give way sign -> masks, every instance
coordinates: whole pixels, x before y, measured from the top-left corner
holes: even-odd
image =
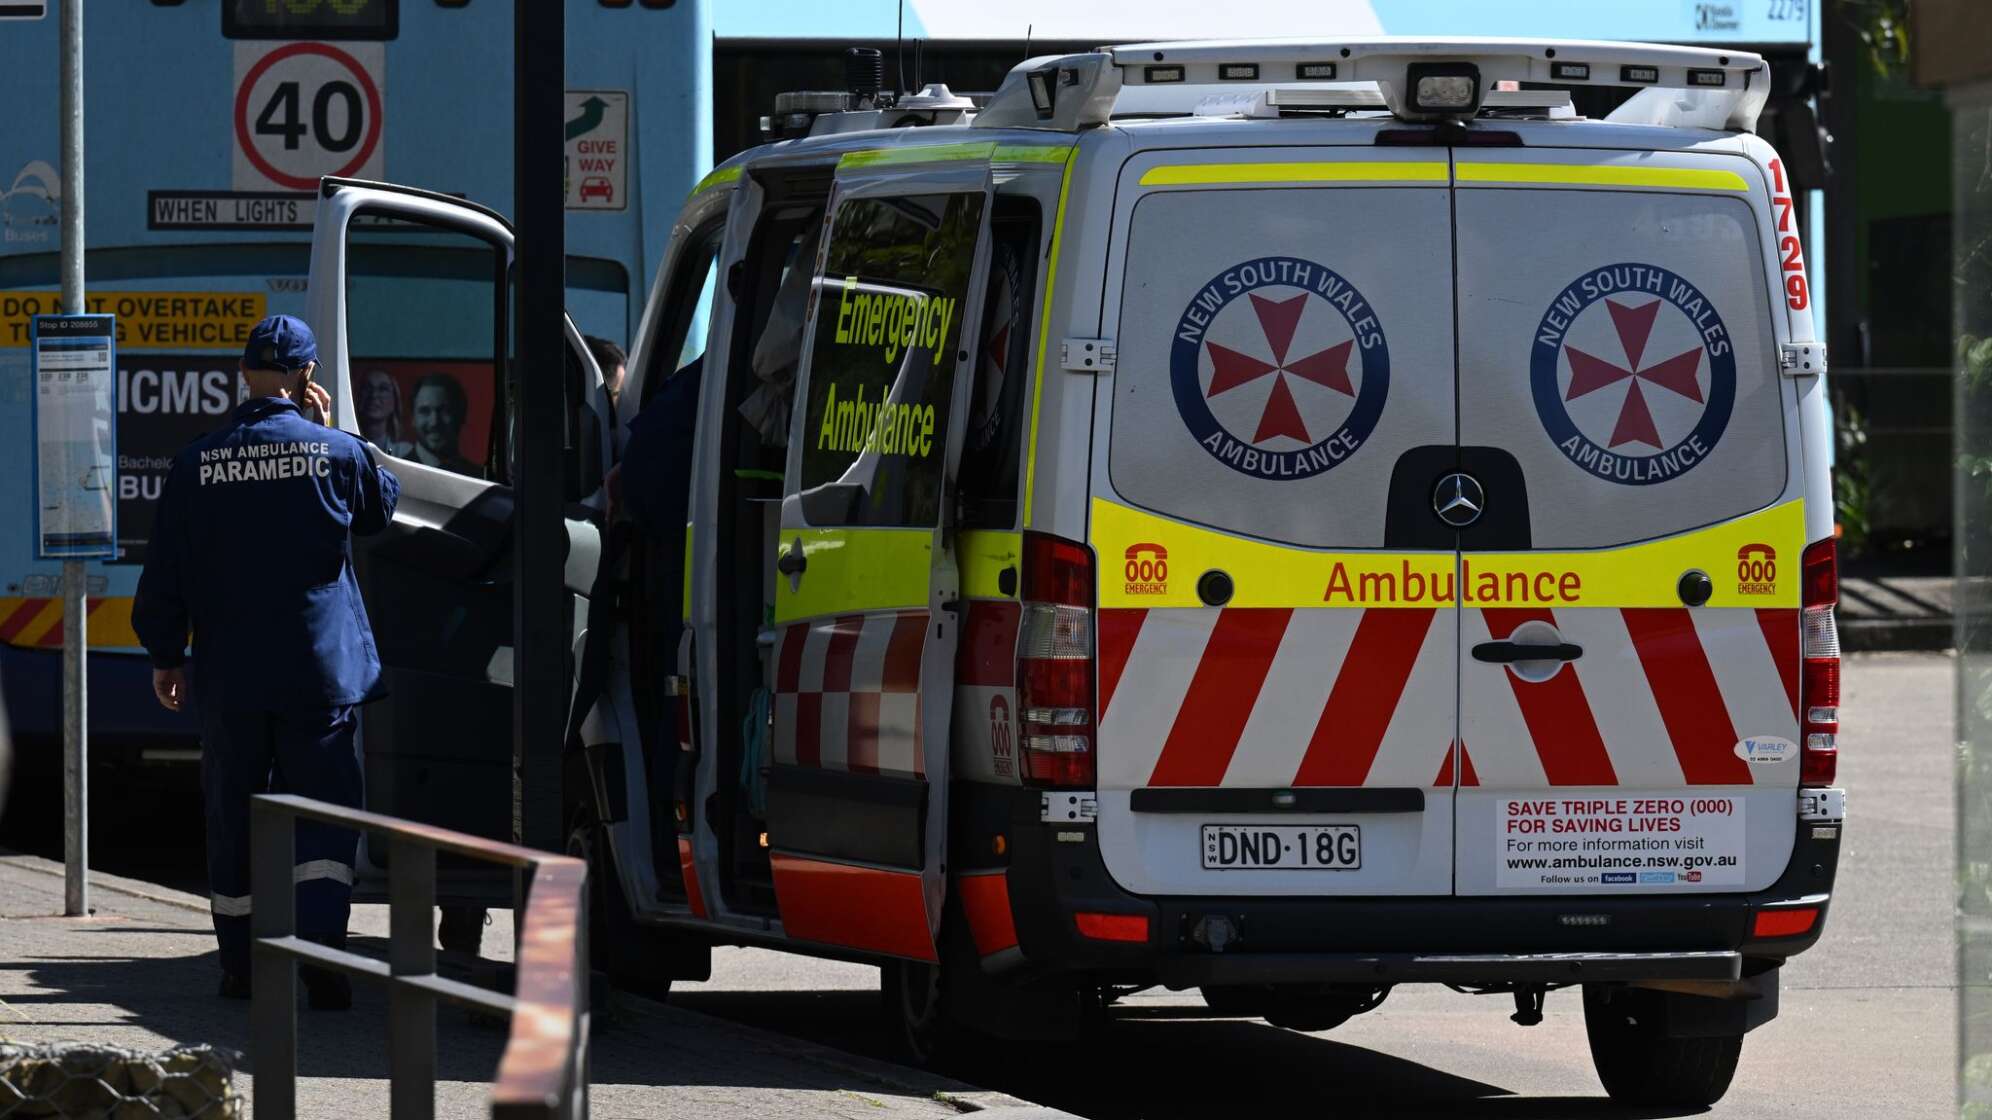
[[[238,190],[315,190],[320,176],[331,175],[383,179],[382,136],[384,121],[384,43],[238,42],[235,47],[234,150],[233,186]]]

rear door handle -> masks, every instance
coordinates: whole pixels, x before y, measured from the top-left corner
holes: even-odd
[[[1562,662],[1574,661],[1583,655],[1583,647],[1570,643],[1547,645],[1523,644],[1510,641],[1492,641],[1475,645],[1472,650],[1473,657],[1479,661],[1500,664],[1511,664],[1520,662],[1552,660]]]
[[[782,551],[777,561],[776,567],[780,574],[788,576],[798,576],[806,570],[807,564],[806,557],[801,547],[791,547]]]

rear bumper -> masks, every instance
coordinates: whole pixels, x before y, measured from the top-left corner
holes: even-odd
[[[1041,824],[1037,793],[980,787],[962,801],[1001,800],[1007,814],[988,804],[957,817],[957,852],[990,849],[959,831],[1007,818],[1008,890],[1022,965],[1037,974],[1084,973],[1109,982],[1152,983],[1174,988],[1221,984],[1445,982],[1463,984],[1565,983],[1576,981],[1735,980],[1811,947],[1823,931],[1839,852],[1839,835],[1826,839],[1801,826],[1786,871],[1770,888],[1757,893],[1540,897],[1153,897],[1130,894],[1113,881],[1101,859],[1095,828]],[[1793,938],[1753,939],[1756,913],[1768,907],[1803,903],[1820,911],[1809,931]],[[1081,935],[1073,916],[1081,912],[1146,917],[1147,937],[1140,941],[1102,941]],[[1221,952],[1209,948],[1208,925],[1221,917],[1228,925]]]
[[[1661,953],[1442,954],[1230,953],[1170,954],[1159,960],[1158,979],[1164,987],[1178,989],[1205,985],[1334,984],[1376,985],[1423,982],[1469,984],[1500,982],[1517,984],[1664,980],[1735,981],[1742,978],[1743,955],[1737,951]]]

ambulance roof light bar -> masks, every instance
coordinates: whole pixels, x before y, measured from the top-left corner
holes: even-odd
[[[1470,116],[1481,107],[1484,93],[1503,81],[1640,88],[1630,114],[1607,119],[1656,124],[1752,131],[1769,93],[1769,67],[1758,54],[1734,50],[1601,41],[1484,38],[1428,39],[1382,37],[1331,41],[1284,40],[1163,42],[1115,46],[1084,54],[1030,59],[1013,70],[975,124],[987,127],[1036,127],[1072,131],[1109,122],[1124,87],[1148,95],[1131,99],[1145,114],[1170,103],[1175,114],[1187,115],[1217,87],[1246,92],[1253,86],[1374,82],[1394,115],[1410,119]]]

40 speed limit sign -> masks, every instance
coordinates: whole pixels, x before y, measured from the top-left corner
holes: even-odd
[[[236,190],[315,190],[321,175],[382,178],[385,45],[376,43],[326,43],[305,41],[276,43],[238,42],[235,53],[236,84],[233,114],[235,145],[233,184]]]

